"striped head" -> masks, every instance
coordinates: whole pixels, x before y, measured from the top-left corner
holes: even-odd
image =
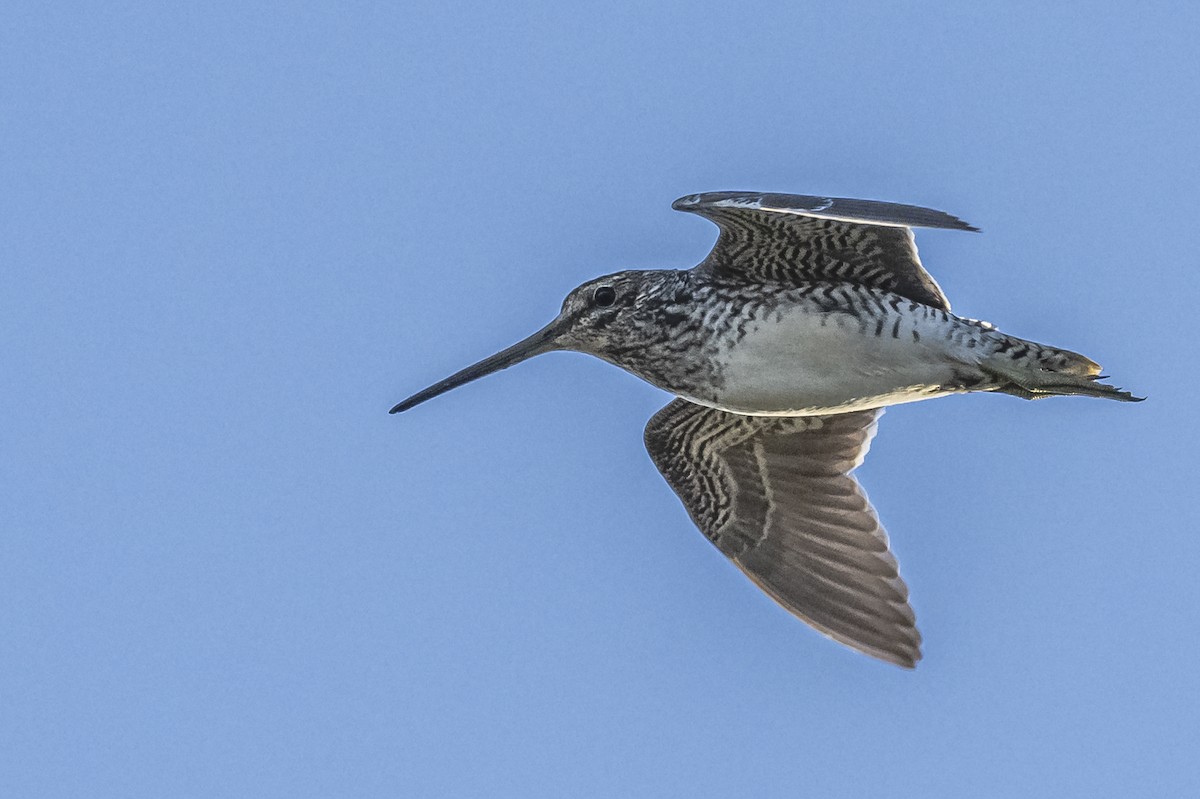
[[[514,345],[456,373],[397,404],[391,413],[403,411],[452,389],[545,352],[567,350],[587,353],[636,372],[636,364],[647,351],[673,335],[673,326],[664,323],[681,316],[670,309],[686,298],[687,272],[672,270],[627,270],[587,281],[568,294],[557,317],[542,329]]]

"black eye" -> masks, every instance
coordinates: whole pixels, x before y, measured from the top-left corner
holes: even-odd
[[[601,307],[608,307],[614,304],[616,297],[616,292],[612,287],[606,286],[601,286],[594,291],[593,298],[594,304]]]

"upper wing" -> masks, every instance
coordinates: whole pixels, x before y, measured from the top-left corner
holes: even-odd
[[[716,244],[701,267],[717,272],[773,282],[823,281],[853,282],[890,291],[920,303],[949,311],[949,303],[936,282],[921,265],[911,227],[930,227],[975,231],[974,227],[947,213],[915,206],[865,200],[798,195],[739,192],[712,192],[681,197],[672,204],[673,209],[699,214],[718,224],[721,232]]]
[[[888,540],[869,501],[850,472],[861,463],[876,429],[877,410],[820,417],[756,417],[737,415],[676,399],[655,415],[646,426],[645,441],[651,457],[702,532],[753,581],[781,605],[823,633],[859,651],[910,668],[920,659],[920,636]]]

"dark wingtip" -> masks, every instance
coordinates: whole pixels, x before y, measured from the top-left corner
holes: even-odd
[[[939,224],[933,226],[937,227],[975,233],[981,232],[980,228],[952,214],[939,211],[937,212],[942,218]]]
[[[914,670],[923,657],[922,653],[918,650],[892,650],[885,653],[872,653],[876,656],[894,665],[906,670]]]
[[[679,211],[686,210],[698,203],[702,196],[698,194],[692,194],[678,198],[671,203],[671,209]]]

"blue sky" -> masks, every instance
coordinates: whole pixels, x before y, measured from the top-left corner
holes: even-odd
[[[0,606],[0,794],[7,796],[1027,796],[1178,795],[1196,791],[1198,566],[1192,319],[1200,296],[1195,243],[1200,12],[1190,5],[664,3],[344,4],[166,4],[10,4],[0,39]],[[545,356],[394,418],[386,410],[411,392],[537,329],[576,283],[623,268],[691,266],[709,249],[715,229],[668,206],[680,194],[727,188],[822,193],[934,205],[981,226],[983,234],[923,233],[922,257],[961,313],[1098,359],[1119,384],[1151,397],[1139,406],[1074,399],[1029,403],[1002,396],[957,397],[890,410],[861,475],[890,532],[927,644],[915,673],[880,664],[823,640],[763,597],[698,534],[642,449],[641,426],[669,397],[604,363],[571,353]]]

